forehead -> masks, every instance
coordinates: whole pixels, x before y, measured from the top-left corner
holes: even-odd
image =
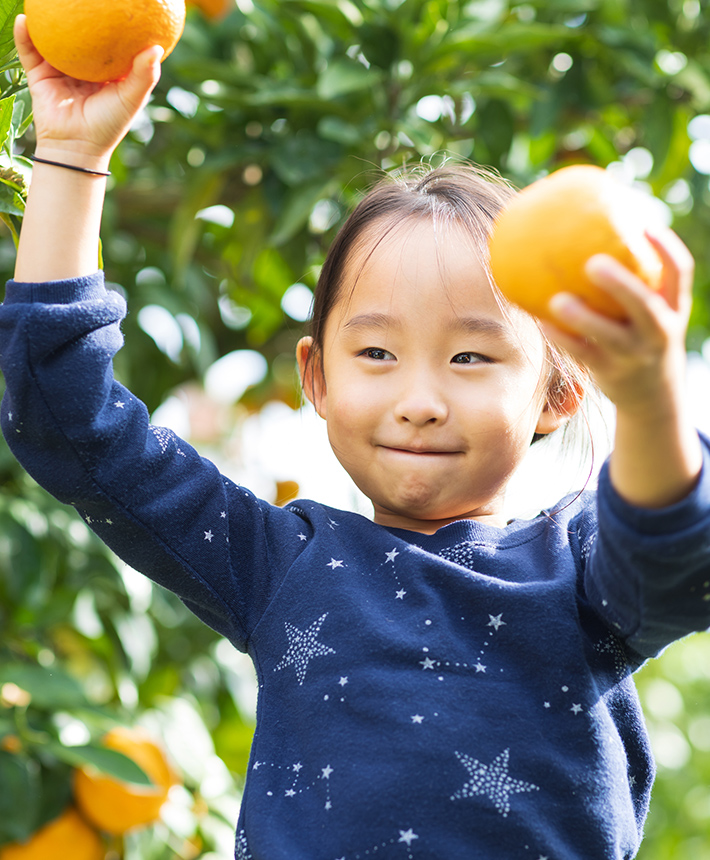
[[[506,327],[517,328],[524,323],[516,309],[500,297],[493,288],[482,260],[483,253],[474,239],[461,224],[454,221],[439,223],[430,218],[411,218],[397,222],[389,220],[371,225],[364,233],[356,249],[352,251],[345,267],[340,293],[332,314],[341,324],[355,315],[366,313],[385,316],[412,318],[429,327],[439,320],[473,317],[493,320]]]

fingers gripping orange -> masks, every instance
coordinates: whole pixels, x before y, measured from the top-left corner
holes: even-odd
[[[491,270],[498,287],[507,298],[539,318],[552,319],[547,303],[558,292],[571,292],[582,298],[594,309],[612,318],[623,319],[626,315],[618,302],[590,280],[585,271],[586,262],[595,254],[607,254],[614,257],[654,289],[659,289],[662,269],[660,258],[643,232],[649,226],[648,203],[641,194],[622,185],[603,169],[592,165],[574,165],[559,170],[529,186],[513,199],[497,219],[490,243]]]

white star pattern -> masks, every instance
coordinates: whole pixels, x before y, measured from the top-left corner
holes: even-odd
[[[394,562],[394,560],[399,554],[399,552],[395,549],[394,549],[389,552],[386,553],[387,562]]]
[[[410,827],[407,831],[400,830],[400,837],[398,842],[403,842],[410,846],[412,841],[419,838],[417,834],[416,835]]]
[[[171,444],[175,445],[176,450],[179,455],[184,457],[186,456],[177,444],[175,435],[169,430],[163,427],[155,426],[151,426],[150,429],[158,442],[163,455]]]
[[[331,561],[325,566],[332,567],[330,568],[334,570],[337,568],[344,567],[343,560],[337,560],[331,557]]]
[[[209,542],[212,542],[213,536],[214,536],[211,530],[204,532],[204,539]]]
[[[422,724],[424,719],[425,718],[421,715],[412,715],[411,719],[414,724]]]
[[[424,670],[431,669],[432,671],[435,667],[435,661],[428,657],[426,657],[425,660],[421,661],[420,662]]]
[[[122,409],[125,407],[125,403],[121,401],[118,401],[114,403],[114,406],[117,408]]]
[[[485,673],[486,669],[486,666],[482,664],[479,659],[478,663],[474,665],[474,667],[477,673],[481,672]]]
[[[300,533],[296,536],[302,541],[307,541],[307,537],[305,534],[301,533]]]
[[[618,639],[614,636],[610,634],[606,639],[600,642],[595,646],[595,650],[601,654],[606,654],[610,656],[614,664],[615,671],[619,679],[623,678],[629,671],[628,662]]]
[[[508,773],[510,751],[506,748],[491,764],[487,765],[463,753],[456,751],[456,755],[467,770],[471,778],[461,789],[451,796],[451,800],[471,797],[475,795],[487,796],[493,803],[498,811],[503,817],[507,817],[510,810],[510,795],[519,793],[536,791],[540,788],[533,784],[511,778]]]
[[[329,765],[326,766],[326,767],[322,769],[322,778],[325,779],[329,779],[333,771],[333,768]]]
[[[235,860],[253,860],[253,855],[250,853],[246,838],[245,831],[241,829],[238,833],[235,848]]]
[[[489,614],[489,618],[490,620],[487,626],[492,627],[497,631],[501,626],[506,625],[506,621],[502,621],[502,613],[496,616]]]
[[[570,710],[576,715],[582,712],[582,707],[579,703],[575,703],[571,706]]]
[[[338,682],[341,687],[343,687],[348,684],[348,677],[346,676],[342,676]]]
[[[280,670],[290,665],[294,666],[299,685],[303,685],[310,660],[314,658],[337,653],[334,649],[318,642],[318,636],[320,629],[328,614],[325,613],[305,630],[301,630],[288,622],[284,622],[289,645],[288,649],[274,671]]]
[[[405,590],[401,590],[397,592],[396,593],[396,599],[402,599],[403,601],[405,594],[406,596],[406,592]]]

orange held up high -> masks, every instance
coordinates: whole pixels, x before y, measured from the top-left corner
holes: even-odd
[[[65,74],[78,79],[93,82],[105,82],[121,78],[128,74],[135,56],[143,50],[154,45],[161,45],[167,55],[172,51],[183,32],[186,14],[185,0],[61,0],[26,0],[24,6],[29,34],[39,53],[54,67]]]
[[[570,292],[584,299],[590,307],[611,318],[624,319],[624,311],[615,299],[593,283],[584,272],[587,259],[597,254],[606,254],[616,258],[653,289],[660,287],[661,261],[645,235],[645,230],[658,221],[649,217],[650,200],[641,193],[622,184],[603,169],[592,165],[575,165],[563,168],[532,184],[514,197],[496,221],[490,245],[492,275],[503,295],[537,317],[551,319],[547,304],[554,293]]]

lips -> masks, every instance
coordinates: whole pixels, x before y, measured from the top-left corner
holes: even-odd
[[[451,455],[461,453],[460,451],[451,449],[443,449],[416,447],[381,445],[384,449],[397,453],[401,453],[415,455],[441,455],[439,456]]]

